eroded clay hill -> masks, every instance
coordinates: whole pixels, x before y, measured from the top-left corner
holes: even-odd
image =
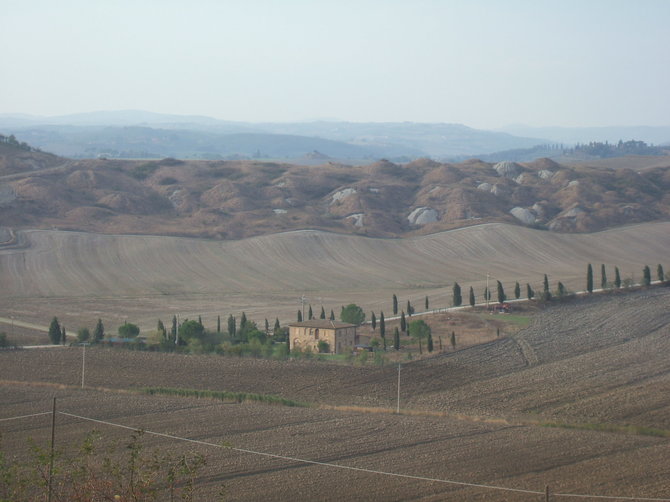
[[[402,165],[381,161],[365,166],[350,166],[330,163],[314,167],[265,162],[239,161],[183,161],[172,159],[153,161],[83,160],[71,161],[35,152],[4,153],[0,167],[0,219],[3,225],[18,228],[52,228],[98,232],[188,236],[234,239],[307,228],[380,237],[399,237],[430,233],[486,222],[504,222],[564,232],[588,232],[631,223],[665,220],[670,216],[670,166],[639,170],[618,167],[568,167],[545,159],[523,164],[504,162],[493,164],[473,160],[458,164],[444,164],[425,159]]]

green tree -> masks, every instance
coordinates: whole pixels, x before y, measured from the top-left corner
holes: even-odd
[[[407,314],[411,317],[414,312],[414,308],[411,304],[409,298],[407,301]]]
[[[326,319],[326,315],[324,307],[322,306],[321,308],[320,319],[324,320]]]
[[[335,315],[333,309],[331,309],[330,316],[329,315],[329,320],[334,321],[335,319]]]
[[[409,323],[409,333],[411,337],[418,340],[421,344],[422,340],[427,340],[431,333],[431,329],[429,325],[425,321],[421,320],[416,320]]]
[[[406,332],[406,320],[404,311],[402,311],[401,316],[400,323],[400,327],[402,332]]]
[[[498,302],[500,303],[504,303],[506,299],[506,296],[501,281],[497,280],[497,290]]]
[[[429,353],[432,353],[434,348],[433,345],[433,341],[432,334],[429,334],[428,336],[427,345],[427,349]]]
[[[429,310],[429,299],[427,295],[425,298],[425,309],[426,311]]]
[[[657,277],[658,281],[664,282],[665,280],[664,270],[662,265],[659,263],[657,266]]]
[[[606,289],[608,284],[607,281],[606,268],[604,264],[601,264],[601,287],[602,289]]]
[[[56,317],[54,317],[51,321],[48,334],[50,340],[52,344],[57,345],[61,344],[62,334],[61,327]]]
[[[551,293],[549,287],[549,283],[547,275],[545,273],[543,283],[543,298],[542,296],[543,301],[550,301],[551,299]]]
[[[521,295],[521,291],[519,282],[517,281],[515,284],[514,293],[515,299],[519,299]]]
[[[593,271],[592,266],[589,262],[587,269],[586,286],[588,293],[592,293],[593,291]]]
[[[176,340],[178,328],[178,321],[176,315],[173,315],[171,333],[172,336],[172,340]]]
[[[268,334],[269,334],[269,322],[267,318],[266,317],[264,321],[265,333]]]
[[[380,330],[380,335],[384,340],[385,338],[385,320],[383,311],[381,311],[380,314],[379,324]]]
[[[318,351],[320,353],[330,353],[330,347],[328,343],[324,340],[320,340],[317,345]]]
[[[93,333],[93,341],[95,342],[99,342],[103,340],[105,334],[104,330],[104,326],[102,320],[99,318]]]
[[[281,328],[280,323],[277,316],[274,325],[273,330],[273,334],[275,335],[279,334],[278,333]]]
[[[240,333],[244,333],[247,326],[246,326],[248,321],[246,316],[245,312],[242,312],[239,325],[239,329]]]
[[[461,289],[460,285],[456,282],[454,282],[453,289],[452,294],[453,292],[453,305],[456,306],[461,306],[462,304],[462,300]]]
[[[161,319],[158,319],[157,324],[157,332],[164,340],[166,337],[166,330],[164,325]]]
[[[312,320],[314,318],[313,316],[313,312],[311,304],[310,304],[308,308],[308,320]]]
[[[200,322],[192,320],[187,320],[183,322],[179,328],[179,337],[180,341],[187,343],[194,339],[201,339],[205,331],[203,326]]]
[[[455,350],[456,346],[456,336],[454,331],[452,331],[450,338],[450,343],[451,345],[453,350]]]
[[[202,319],[200,315],[198,317],[198,323],[202,326],[203,326]]]
[[[621,278],[620,273],[618,267],[615,267],[615,278],[614,282],[615,288],[619,289],[621,286]]]
[[[396,294],[393,294],[393,314],[396,315],[397,315],[398,311],[398,300]]]
[[[371,314],[371,324],[373,331],[376,330],[376,323],[377,325],[376,317],[374,311],[372,311]]]
[[[345,322],[358,325],[362,324],[365,320],[365,314],[362,309],[362,308],[355,304],[350,304],[341,308],[340,318],[342,322]]]
[[[66,332],[65,327],[61,325],[61,344],[65,345],[66,343],[67,336]]]
[[[77,341],[81,343],[83,342],[87,342],[90,338],[90,333],[89,329],[84,327],[85,328],[80,328],[77,333]]]
[[[121,338],[134,338],[138,336],[140,332],[140,330],[138,326],[134,324],[126,322],[122,325],[118,327],[118,333]]]
[[[400,334],[397,326],[394,329],[394,345],[393,345],[395,350],[399,350],[400,348]]]
[[[220,315],[217,315],[217,329],[216,327],[217,333],[219,333],[221,332],[221,322]]]
[[[528,282],[526,286],[527,294],[527,299],[530,300],[534,297],[534,292],[532,288]]]
[[[235,338],[236,336],[236,321],[235,317],[231,314],[230,314],[227,320],[227,329],[228,333],[231,338]]]
[[[469,302],[472,308],[473,307],[474,307],[476,303],[476,300],[474,290],[472,286],[470,286],[469,293]]]
[[[557,287],[557,295],[559,299],[564,298],[566,294],[566,291],[564,285],[559,280]]]
[[[649,265],[645,265],[643,269],[643,283],[642,281],[643,286],[649,286],[651,283],[651,273]]]
[[[484,290],[484,300],[486,301],[490,301],[491,298],[489,289],[486,287]]]

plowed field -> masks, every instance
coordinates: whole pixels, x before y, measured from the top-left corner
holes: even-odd
[[[0,352],[0,419],[50,410],[51,396],[58,395],[60,411],[213,443],[230,442],[232,447],[287,456],[294,460],[264,457],[248,452],[182,443],[172,439],[147,437],[149,445],[185,450],[202,449],[210,461],[198,485],[211,495],[223,482],[230,500],[540,500],[545,484],[555,493],[670,498],[670,439],[661,436],[670,430],[670,288],[660,288],[622,295],[598,296],[551,306],[537,315],[530,326],[509,338],[428,359],[404,364],[401,371],[401,416],[388,411],[395,408],[397,367],[350,367],[318,362],[284,362],[207,356],[193,356],[87,349],[87,390],[79,390],[82,349]],[[336,408],[295,408],[132,394],[125,390],[146,386],[163,386],[267,393]],[[0,422],[6,450],[20,452],[28,436],[47,442],[49,431],[49,416]],[[92,427],[104,433],[107,440],[127,436],[128,432],[59,415],[58,440],[62,444],[74,444]],[[449,480],[539,492],[527,494],[444,483]],[[355,471],[297,462],[297,458],[366,469]],[[434,481],[381,474],[374,471],[430,478]],[[615,432],[585,429],[608,424]],[[368,407],[367,412],[350,408],[354,405]],[[643,428],[660,436],[642,435]],[[539,426],[551,421],[557,428]]]

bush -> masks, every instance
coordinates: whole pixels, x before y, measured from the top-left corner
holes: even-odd
[[[134,324],[126,322],[118,328],[118,333],[121,338],[134,338],[138,336],[140,332],[140,330],[138,326]]]

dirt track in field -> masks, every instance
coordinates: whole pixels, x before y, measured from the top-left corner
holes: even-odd
[[[381,471],[542,491],[547,483],[554,492],[628,496],[670,497],[669,439],[628,434],[538,427],[537,423],[634,425],[670,431],[670,288],[658,288],[626,294],[599,296],[551,306],[535,316],[532,325],[511,337],[434,358],[402,364],[401,404],[403,409],[445,412],[446,416],[356,412],[337,409],[292,408],[73,389],[80,381],[81,349],[73,348],[56,351],[21,351],[0,353],[0,379],[67,384],[70,388],[0,384],[1,418],[49,410],[51,395],[60,395],[59,410],[210,442],[229,441],[236,447]],[[265,393],[316,403],[395,408],[397,367],[353,367],[317,362],[290,362],[88,349],[86,385],[125,389],[152,385]],[[409,500],[540,500],[538,496],[353,472],[216,449],[211,453],[210,466],[199,482],[207,491],[224,482],[231,500]],[[6,446],[17,449],[26,436],[48,437],[48,419],[35,418],[17,422],[0,422]],[[60,437],[68,444],[81,436],[87,425],[63,416]],[[169,439],[150,439],[149,443],[172,448]],[[114,429],[102,429],[113,437],[125,437]]]
[[[432,309],[451,306],[453,282],[460,282],[465,299],[470,285],[481,301],[488,271],[492,281],[502,280],[510,297],[514,282],[529,283],[539,292],[544,273],[549,274],[552,290],[560,279],[569,290],[583,290],[586,263],[606,263],[611,281],[616,264],[624,278],[640,279],[643,266],[663,263],[670,247],[670,223],[654,223],[615,229],[594,234],[560,234],[501,224],[489,224],[403,240],[367,238],[304,230],[237,241],[217,241],[151,236],[123,236],[50,231],[17,232],[19,244],[0,250],[0,296],[5,316],[46,326],[53,316],[58,316],[71,334],[84,325],[91,329],[100,316],[112,332],[127,319],[146,329],[154,329],[158,318],[168,321],[176,314],[192,318],[201,315],[206,326],[213,327],[217,316],[240,315],[242,311],[258,323],[278,317],[283,322],[295,320],[301,294],[318,310],[321,305],[338,313],[341,305],[357,302],[367,312],[391,311],[391,294],[397,294],[402,308],[408,299],[420,307],[429,295]]]

